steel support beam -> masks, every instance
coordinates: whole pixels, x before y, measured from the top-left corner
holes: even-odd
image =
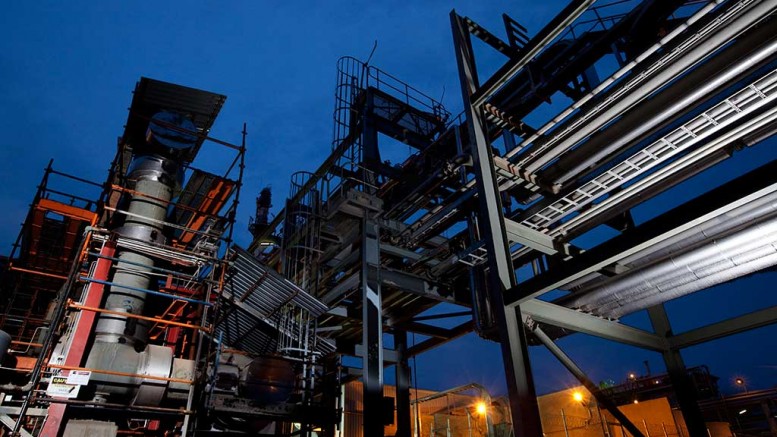
[[[383,268],[380,275],[382,284],[398,288],[405,292],[438,301],[460,304],[453,296],[443,296],[440,292],[440,285],[418,276],[409,273],[391,269]]]
[[[489,296],[500,333],[500,342],[507,381],[513,427],[516,437],[538,437],[543,434],[528,353],[528,346],[519,308],[505,308],[502,293],[516,284],[499,191],[496,182],[492,152],[486,133],[485,121],[481,107],[472,104],[472,95],[478,91],[479,85],[470,35],[467,26],[454,10],[450,14],[463,100],[474,163],[473,169],[476,175],[479,210],[479,226],[489,254],[488,259],[489,266],[488,283]]]
[[[407,350],[408,359],[409,358],[432,349],[452,340],[472,332],[474,326],[471,320],[450,329],[450,336],[446,339],[436,338],[431,338],[429,339],[414,345]]]
[[[84,362],[90,337],[93,331],[98,313],[91,311],[81,311],[71,331],[69,339],[70,343],[64,363],[66,366],[80,367]],[[108,280],[113,263],[111,259],[115,254],[116,245],[115,241],[106,241],[101,249],[100,256],[97,260],[91,278],[104,281]],[[40,435],[45,436],[51,435],[56,436],[65,425],[63,421],[67,408],[67,404],[61,403],[52,403],[49,407],[49,413],[45,421]],[[106,286],[98,281],[88,283],[83,305],[90,307],[100,307]]]
[[[447,340],[451,334],[450,329],[418,322],[413,322],[409,321],[395,324],[394,327],[402,330],[427,336],[439,338]]]
[[[540,300],[532,299],[521,304],[521,310],[525,318],[529,317],[536,322],[543,323],[629,345],[660,352],[668,351],[667,340],[653,333],[628,326],[617,322],[604,319]]]
[[[383,361],[385,365],[396,363],[398,360],[398,356],[395,350],[391,349],[383,349],[382,355],[383,357]],[[356,344],[353,349],[353,354],[349,351],[339,351],[348,355],[352,355],[357,357],[362,356],[367,352],[362,344]]]
[[[507,290],[505,297],[507,305],[517,305],[522,302],[559,288],[590,273],[596,272],[613,265],[624,258],[665,240],[749,202],[767,195],[777,190],[773,175],[777,172],[777,161],[773,161],[757,169],[648,221],[640,226],[555,267],[552,271],[530,279],[519,286]]]
[[[587,376],[568,355],[561,350],[536,324],[532,324],[530,328],[537,339],[566,367],[595,398],[599,404],[612,414],[620,423],[626,429],[635,437],[644,437],[640,429],[635,426],[618,408],[616,404],[599,390],[598,386],[591,381]]]
[[[363,312],[362,316],[363,328],[362,344],[363,374],[363,398],[364,402],[363,419],[363,425],[364,435],[380,437],[384,436],[383,413],[383,373],[382,308],[380,278],[380,264],[379,227],[365,215],[362,224],[362,262],[361,283]]]
[[[743,315],[725,320],[669,337],[668,339],[670,348],[678,350],[739,333],[777,323],[777,305],[767,308]]]
[[[703,437],[708,435],[704,419],[698,404],[698,399],[695,387],[688,374],[679,349],[670,349],[662,354],[675,394],[678,403],[688,430],[690,437]],[[654,330],[657,334],[666,338],[673,336],[670,322],[662,303],[647,310]]]
[[[548,235],[511,220],[505,218],[505,225],[508,239],[512,242],[518,243],[524,246],[532,248],[549,255],[555,255],[558,251],[554,246],[553,239]]]
[[[596,0],[572,0],[566,7],[533,37],[529,40],[516,57],[511,59],[496,72],[472,98],[478,107],[484,103],[501,87],[510,80],[543,49],[590,7]]]
[[[398,359],[395,369],[396,391],[396,413],[397,419],[396,423],[397,429],[395,437],[411,437],[410,386],[411,388],[411,369],[408,363],[407,350],[407,332],[399,330],[395,330],[393,334],[394,344]]]
[[[0,414],[0,422],[11,431],[18,427],[18,435],[22,437],[34,437],[30,433],[23,428],[18,425],[16,421],[9,416],[5,414]]]

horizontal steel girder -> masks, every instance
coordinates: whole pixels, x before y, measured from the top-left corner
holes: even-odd
[[[663,338],[653,333],[594,316],[537,299],[533,299],[521,303],[520,308],[524,319],[530,318],[536,322],[547,324],[566,329],[645,349],[662,352],[667,351],[669,347],[668,342]]]
[[[668,338],[669,346],[673,349],[681,349],[696,345],[728,336],[777,323],[777,306],[773,306],[736,317],[725,320],[692,330],[672,336]]]

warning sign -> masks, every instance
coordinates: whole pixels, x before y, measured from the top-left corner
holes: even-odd
[[[77,397],[80,387],[78,384],[68,384],[68,378],[61,376],[53,376],[47,388],[47,395],[54,397],[58,397],[73,398]]]
[[[91,371],[79,370],[71,370],[67,377],[66,383],[73,385],[88,385],[91,374]]]

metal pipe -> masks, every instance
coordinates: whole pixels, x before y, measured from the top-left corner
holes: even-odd
[[[548,232],[551,237],[556,238],[562,237],[571,239],[587,231],[598,217],[600,222],[615,211],[643,201],[653,195],[660,193],[667,180],[682,180],[723,159],[728,156],[724,149],[737,142],[747,141],[748,137],[768,129],[777,119],[777,108],[770,109],[747,120],[742,124],[727,132],[663,167],[627,186],[622,190],[611,194],[601,201],[586,210],[581,212]],[[514,260],[527,254],[531,249],[524,247],[514,252],[512,256]],[[565,287],[576,287],[572,284],[566,284]],[[691,172],[682,172],[689,168]]]
[[[625,75],[630,72],[652,55],[668,45],[671,41],[725,0],[715,0],[706,5],[694,14],[684,23],[674,29],[668,34],[633,60],[622,67],[584,96],[553,118],[515,148],[507,151],[505,158],[510,158],[531,144],[571,114]],[[536,146],[535,150],[529,151],[525,157],[518,161],[519,165],[524,165],[532,158],[539,155],[544,149]]]
[[[618,92],[612,93],[607,100],[569,124],[550,140],[559,142],[525,166],[528,172],[534,172],[579,142],[592,134],[613,119],[619,116],[654,92],[733,39],[757,22],[770,14],[777,5],[777,1],[769,0],[757,3],[745,12],[735,17],[721,29],[716,28],[726,22],[722,20],[713,21],[708,27],[693,35],[676,49],[663,57],[653,65],[658,71],[648,69],[620,88]],[[688,50],[690,44],[693,48]]]
[[[636,270],[673,254],[681,253],[693,247],[697,247],[713,239],[718,239],[732,234],[753,224],[775,216],[777,212],[775,205],[777,201],[777,193],[771,193],[747,203],[733,210],[724,216],[718,216],[667,239],[652,245],[636,253],[619,260],[618,264],[632,270]],[[600,273],[592,273],[560,288],[584,292],[580,290],[592,290],[606,281]]]
[[[173,300],[179,300],[211,307],[211,303],[199,300],[188,298],[167,293],[164,293],[152,290],[120,284],[115,281],[106,281],[85,277],[79,277],[81,281],[98,283],[101,284],[111,286],[112,289],[116,288],[144,294],[149,294]],[[115,312],[132,313],[128,311],[111,310]],[[137,270],[126,269],[125,271],[135,273]],[[117,271],[121,271],[117,264]],[[145,273],[143,275],[149,275],[151,274]]]
[[[746,264],[737,266],[689,283],[675,289],[668,293],[656,294],[652,294],[644,298],[631,302],[627,305],[620,307],[618,311],[612,314],[617,317],[621,314],[626,314],[653,306],[660,303],[673,299],[729,281],[777,265],[777,254],[769,254],[769,255],[761,257]],[[774,250],[773,246],[777,242],[773,242],[769,250]]]
[[[599,174],[576,187],[571,187],[559,198],[552,199],[533,209],[521,223],[536,229],[546,228],[603,197],[639,178],[653,169],[669,162],[673,159],[684,154],[717,137],[726,136],[727,132],[738,131],[740,126],[749,126],[748,121],[774,106],[777,99],[777,70],[774,70],[747,84],[742,84],[736,92],[728,93],[721,101],[654,140],[621,160],[619,164]]]
[[[116,311],[80,305],[72,303],[68,305],[71,308],[80,310],[97,312],[103,314],[116,315],[129,318],[153,322],[156,324],[161,324],[185,328],[200,330],[207,332],[211,330],[202,326],[195,325],[167,320],[155,317],[149,317],[132,314],[128,314],[124,312]]]
[[[591,312],[606,314],[611,317],[616,317],[659,302],[674,298],[777,264],[777,218],[773,218],[761,223],[750,223],[748,228],[719,239],[710,239],[708,244],[697,249],[684,252],[662,261],[613,279],[590,291],[583,291],[578,298],[573,299],[565,304]],[[773,203],[768,206],[773,210],[777,205]]]
[[[726,86],[739,80],[763,64],[777,58],[777,38],[771,28],[765,25],[761,29],[738,40],[724,51],[688,74],[678,79],[669,88],[623,115],[615,124],[596,134],[573,152],[561,158],[552,168],[559,176],[547,175],[556,184],[562,184],[572,179],[581,172],[595,165],[622,148],[636,141],[691,110],[710,98]],[[761,43],[766,38],[767,43]]]
[[[635,437],[643,437],[642,432],[618,409],[617,405],[606,396],[599,389],[564,351],[559,348],[545,332],[541,329],[537,323],[531,322],[526,324],[538,340],[544,345],[575,378],[579,380],[588,391],[594,396],[598,403],[610,412],[620,423],[624,427]]]
[[[756,131],[777,121],[777,110],[771,109],[765,113],[747,120],[741,125],[703,145],[697,149],[626,187],[622,190],[609,196],[589,209],[573,217],[550,232],[552,237],[579,235],[582,229],[595,218],[608,213],[632,199],[644,198],[646,191],[652,191],[668,178],[680,176],[683,170],[697,165],[701,162],[705,162],[725,147],[748,136],[751,132]]]
[[[116,376],[120,376],[153,380],[189,384],[193,382],[193,380],[187,379],[166,377],[125,372],[76,366],[69,366],[53,364],[50,364],[46,367],[57,369],[73,371],[87,371],[98,374]]]

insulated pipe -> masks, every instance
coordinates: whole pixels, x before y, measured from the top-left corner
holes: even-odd
[[[168,377],[172,374],[192,372],[193,364],[188,360],[174,360],[171,348],[147,344],[148,321],[118,316],[115,312],[144,315],[146,293],[139,291],[152,288],[155,260],[143,249],[166,243],[164,223],[173,193],[181,184],[183,177],[181,154],[193,146],[198,138],[192,133],[197,130],[192,121],[182,115],[169,112],[160,112],[151,119],[144,144],[133,144],[135,154],[127,172],[128,187],[131,191],[123,224],[113,232],[137,244],[131,249],[125,247],[117,253],[115,271],[102,308],[114,312],[100,314],[95,330],[95,339],[86,362],[86,368],[101,370],[105,369],[138,376],[97,373],[92,377],[97,393],[131,398],[131,405],[155,406],[161,402],[169,386],[168,382],[143,377]],[[169,128],[170,124],[181,129]]]
[[[638,300],[631,301],[613,311],[612,316],[617,317],[654,306],[665,301],[681,297],[694,292],[712,287],[719,284],[727,282],[740,277],[755,273],[764,269],[777,265],[777,253],[773,252],[777,249],[777,240],[770,245],[763,247],[759,251],[762,256],[746,263],[727,269],[715,272],[716,273],[698,279],[668,291],[657,294],[652,294]]]
[[[628,112],[611,126],[593,136],[581,146],[559,160],[552,168],[552,175],[549,171],[546,177],[556,184],[563,184],[585,170],[594,166],[616,152],[693,109],[712,97],[725,87],[737,81],[777,56],[777,39],[772,28],[765,25],[756,31],[738,40],[734,44],[699,67],[675,82],[666,90]]]
[[[770,241],[777,238],[777,221],[773,221],[765,227],[760,226],[715,241],[701,248],[684,253],[647,267],[625,275],[599,287],[595,293],[590,294],[591,298],[599,297],[596,302],[582,308],[587,309],[602,309],[602,305],[608,305],[609,301],[624,302],[646,293],[667,291],[679,284],[697,279],[704,276],[708,268],[713,268],[720,263],[730,263],[733,256],[742,256],[752,251],[756,251],[764,245],[764,241]]]
[[[517,147],[506,152],[505,157],[509,159],[562,121],[573,112],[581,107],[619,79],[631,71],[660,49],[664,49],[671,41],[724,1],[725,0],[713,0],[688,18],[686,22],[678,26],[638,56],[600,83],[596,87],[545,124]],[[545,150],[539,147],[534,150],[528,152],[518,161],[518,165],[523,165],[536,156],[540,155]]]
[[[633,106],[724,45],[728,43],[738,35],[771,13],[777,6],[777,0],[758,2],[723,28],[715,31],[708,37],[700,42],[696,39],[698,35],[693,35],[688,39],[693,40],[694,47],[684,55],[665,66],[642,84],[638,85],[644,79],[644,75],[639,75],[623,87],[626,91],[616,99],[607,101],[605,105],[601,105],[565,127],[562,133],[551,141],[562,140],[550,148],[545,148],[543,155],[536,157],[524,167],[527,172],[533,173],[582,140],[594,133],[608,122],[624,113]],[[720,24],[714,21],[709,27],[716,27]],[[679,50],[685,50],[685,46],[681,45]]]
[[[134,158],[128,172],[128,179],[135,182],[133,189],[135,193],[129,202],[127,219],[122,227],[116,230],[119,235],[152,244],[163,244],[165,241],[162,224],[167,216],[167,206],[172,197],[177,177],[178,165],[171,161],[157,156],[140,156]],[[148,289],[151,285],[154,260],[146,255],[128,250],[123,250],[117,256],[116,270],[111,282],[124,287],[110,286],[104,308],[109,310],[134,314],[143,314],[146,297],[145,293],[127,288]],[[111,315],[101,315],[96,326],[97,341],[132,343],[145,343],[147,339],[148,322]]]
[[[716,217],[706,222],[630,256],[618,261],[618,264],[630,269],[638,269],[672,255],[688,251],[692,247],[698,247],[713,239],[719,239],[739,231],[753,224],[777,216],[777,191],[748,203],[724,215]],[[597,273],[592,273],[564,287],[573,290],[595,289],[597,285],[606,281],[603,276]]]
[[[616,317],[641,308],[645,303],[662,302],[747,274],[777,263],[777,218],[771,218],[764,222],[714,241],[705,246],[670,258],[634,272],[615,278],[589,292],[582,292],[580,297],[568,300],[564,305],[611,317]]]
[[[716,217],[702,224],[652,246],[647,250],[623,259],[618,263],[634,268],[638,268],[649,264],[671,255],[685,251],[690,247],[703,244],[711,239],[718,239],[740,231],[765,220],[774,218],[777,214],[777,192],[751,202],[724,215]]]

